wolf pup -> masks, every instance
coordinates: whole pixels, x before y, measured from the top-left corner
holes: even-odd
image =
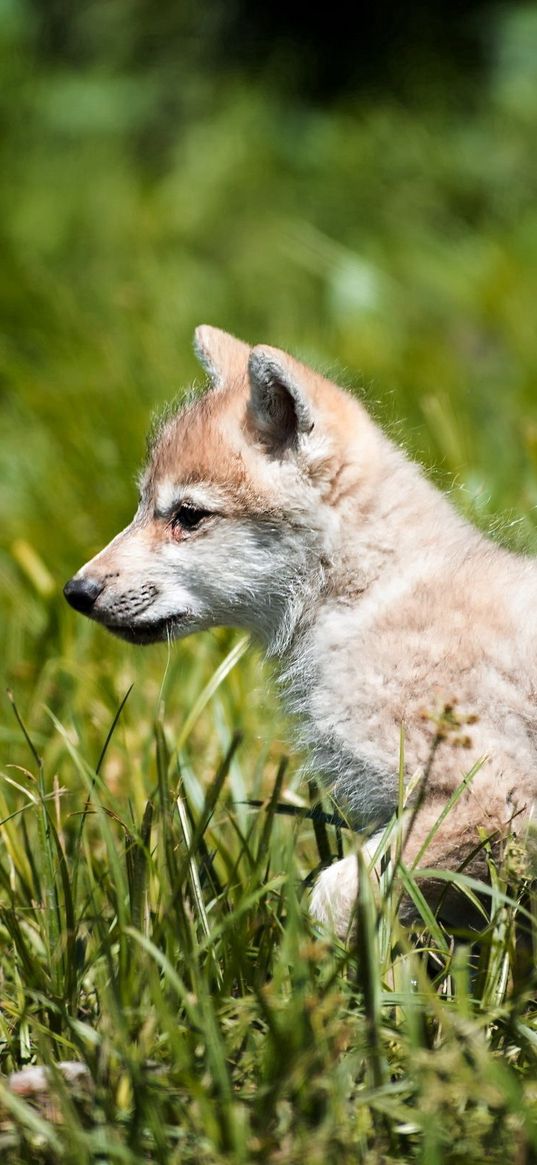
[[[221,624],[249,629],[280,662],[287,707],[299,717],[301,743],[309,747],[311,762],[353,822],[380,832],[396,809],[402,727],[406,779],[423,774],[409,817],[403,860],[486,877],[485,837],[495,849],[511,830],[525,830],[537,790],[537,565],[497,546],[473,529],[376,425],[356,399],[287,354],[270,346],[250,346],[211,326],[196,329],[195,349],[212,382],[209,390],[162,423],[155,436],[141,483],[140,502],[132,523],[64,586],[69,604],[130,643],[144,644],[181,637]],[[344,936],[347,930],[357,890],[356,860],[351,856],[322,872],[313,893],[312,912]],[[478,766],[474,778],[429,838],[448,800],[472,766]],[[449,911],[449,901],[433,878],[423,891]],[[371,854],[378,846],[378,833],[367,842]]]

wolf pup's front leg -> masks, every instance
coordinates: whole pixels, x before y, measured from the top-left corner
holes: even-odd
[[[394,854],[397,848],[400,854],[400,861],[409,869],[460,871],[483,882],[488,876],[487,862],[489,850],[498,858],[505,831],[503,817],[492,804],[484,814],[469,792],[462,804],[455,806],[441,826],[436,828],[444,805],[435,801],[421,808],[413,818],[411,810],[400,821],[401,836],[399,848],[393,843],[387,847]],[[315,920],[330,930],[342,941],[352,941],[358,892],[358,858],[354,853],[328,867],[319,875],[311,895],[310,910]],[[449,926],[480,925],[477,913],[464,897],[442,879],[435,879],[433,872],[419,878],[419,885],[429,904]],[[383,837],[382,831],[377,833],[364,844],[363,851],[366,862],[372,863]],[[410,924],[417,918],[416,909],[408,895],[402,894],[401,919]],[[370,869],[374,891],[379,882],[380,859]],[[480,830],[485,836],[480,846]]]

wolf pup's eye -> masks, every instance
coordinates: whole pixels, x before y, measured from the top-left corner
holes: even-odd
[[[210,515],[210,511],[196,508],[189,505],[183,505],[178,508],[173,518],[171,525],[173,530],[193,530],[197,528],[203,520]]]

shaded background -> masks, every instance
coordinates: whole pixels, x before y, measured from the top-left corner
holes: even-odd
[[[64,580],[130,518],[136,501],[133,483],[152,409],[200,373],[190,349],[193,329],[200,321],[221,325],[249,340],[286,346],[363,394],[381,421],[454,491],[457,504],[516,546],[535,546],[537,347],[537,7],[454,2],[319,9],[299,5],[131,0],[53,0],[47,4],[0,0],[0,47],[3,76],[0,159],[1,312],[0,587],[6,678],[38,724],[43,702],[100,726],[134,670],[142,709],[159,688],[164,648],[136,654],[63,608],[60,591]],[[222,653],[219,635],[181,646],[182,667],[210,670]],[[232,715],[240,718],[242,695],[238,689]]]

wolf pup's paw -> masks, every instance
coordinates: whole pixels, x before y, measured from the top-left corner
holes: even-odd
[[[315,920],[334,933],[342,941],[347,941],[355,909],[358,890],[358,873],[356,856],[352,854],[328,867],[322,871],[313,888],[310,904],[310,913]]]

